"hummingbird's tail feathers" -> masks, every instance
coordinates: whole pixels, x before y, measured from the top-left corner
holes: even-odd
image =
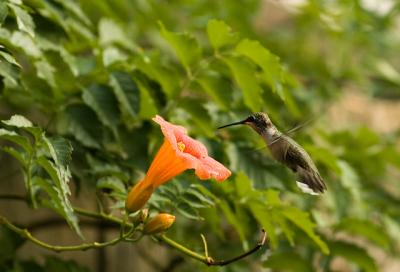
[[[297,172],[299,180],[297,184],[302,191],[306,193],[310,193],[307,191],[311,191],[315,194],[323,193],[326,189],[326,186],[324,182],[318,172],[314,171],[310,171],[305,169],[299,166],[296,172]]]
[[[316,192],[313,191],[307,184],[299,182],[300,181],[296,181],[296,183],[299,189],[304,193],[306,193],[312,195],[320,195],[320,193]]]

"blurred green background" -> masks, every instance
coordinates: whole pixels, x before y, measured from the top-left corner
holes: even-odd
[[[162,134],[151,118],[157,114],[172,122],[186,127],[190,135],[204,143],[212,156],[233,170],[231,178],[223,183],[212,181],[199,182],[190,170],[160,187],[149,203],[150,210],[168,212],[178,217],[168,235],[191,249],[202,252],[201,232],[206,236],[211,256],[218,260],[230,258],[255,245],[263,227],[269,236],[268,247],[245,259],[222,268],[208,267],[148,238],[136,244],[125,244],[100,250],[55,254],[37,247],[1,226],[0,267],[3,271],[186,271],[190,269],[216,271],[399,271],[400,203],[400,153],[399,149],[400,119],[400,4],[395,0],[280,1],[266,0],[216,1],[208,0],[186,1],[81,0],[77,1],[47,0],[3,0],[0,5],[0,120],[7,120],[14,114],[23,115],[37,126],[31,131],[6,122],[1,124],[0,185],[2,196],[9,194],[30,195],[30,205],[0,199],[0,214],[13,222],[26,226],[37,236],[56,245],[83,243],[75,233],[81,230],[87,241],[104,241],[118,235],[118,229],[92,221],[79,220],[70,207],[78,206],[120,214],[128,189],[143,176],[162,141]],[[217,131],[218,126],[240,120],[257,111],[267,112],[276,126],[304,146],[316,163],[327,184],[328,192],[318,197],[302,194],[295,184],[295,175],[272,159],[260,137],[246,126]],[[54,195],[47,184],[58,184],[48,174],[40,157],[49,141],[56,150],[68,154],[63,162],[55,162],[55,167],[67,167],[72,175],[64,180],[72,190],[72,195]],[[29,148],[20,144],[27,139]]]

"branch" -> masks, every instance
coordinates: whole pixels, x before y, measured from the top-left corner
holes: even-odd
[[[75,207],[74,212],[80,215],[101,220],[117,226],[125,226],[131,229],[130,231],[113,240],[102,243],[97,242],[89,243],[73,246],[61,246],[51,245],[36,238],[26,229],[19,228],[10,222],[4,217],[0,215],[0,224],[3,224],[7,227],[21,236],[46,249],[58,252],[63,251],[72,251],[85,250],[95,248],[102,248],[108,246],[117,244],[119,242],[137,241],[139,239],[128,239],[134,233],[135,229],[133,224],[129,222],[124,222],[124,220],[104,213],[102,212],[98,213]],[[223,260],[215,261],[213,258],[208,256],[208,251],[205,247],[206,255],[202,255],[192,250],[164,235],[160,235],[155,238],[162,241],[186,255],[192,258],[202,262],[210,266],[223,266],[242,259],[254,253],[264,246],[267,241],[267,235],[263,229],[263,235],[259,243],[252,249],[240,255],[227,260]],[[26,201],[26,197],[15,195],[0,195],[0,199],[13,199]],[[206,245],[205,240],[202,242]]]
[[[14,194],[0,194],[0,201],[1,199],[8,200],[14,200],[23,201],[27,201],[27,200],[26,196],[22,195]]]
[[[157,237],[161,240],[173,247],[179,250],[183,253],[208,265],[209,266],[222,266],[227,265],[234,262],[242,259],[252,254],[260,249],[264,246],[267,241],[267,235],[266,233],[263,229],[262,232],[263,234],[261,239],[254,248],[240,255],[227,260],[222,260],[216,261],[212,258],[207,256],[204,256],[194,252],[172,240],[164,235]]]
[[[23,229],[18,227],[10,222],[4,217],[0,215],[0,224],[4,224],[8,228],[21,236],[42,247],[56,252],[67,251],[77,251],[104,247],[117,244],[118,242],[122,241],[127,238],[133,234],[134,230],[133,228],[128,232],[122,236],[104,243],[92,242],[94,243],[84,243],[79,245],[73,246],[59,246],[51,245],[45,242],[34,237],[27,229]]]

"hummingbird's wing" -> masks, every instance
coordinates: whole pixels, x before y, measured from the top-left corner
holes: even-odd
[[[319,173],[317,168],[308,153],[299,144],[289,137],[283,136],[287,142],[287,149],[284,156],[284,161],[287,166],[297,173],[300,183],[303,183],[299,186],[304,192],[307,187],[315,193],[322,193],[326,190],[326,186],[322,178]],[[304,184],[304,186],[301,185]]]

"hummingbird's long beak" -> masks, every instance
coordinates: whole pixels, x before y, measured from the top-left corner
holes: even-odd
[[[217,128],[220,129],[231,126],[245,124],[247,120],[246,118],[245,120],[244,120],[237,122],[236,122],[229,124],[219,127]]]

